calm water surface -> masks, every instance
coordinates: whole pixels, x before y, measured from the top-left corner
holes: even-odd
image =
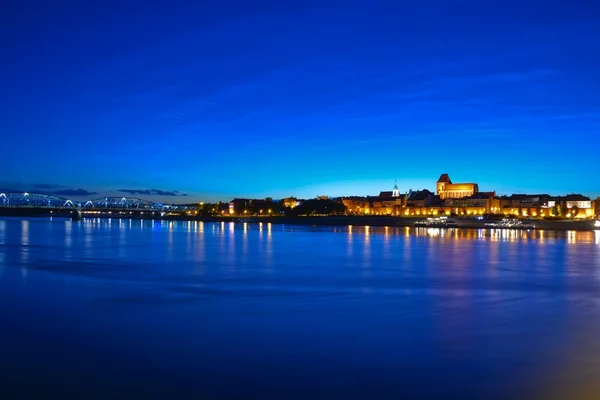
[[[114,394],[147,398],[252,399],[359,398],[363,399],[474,398],[571,398],[588,393],[600,374],[600,232],[544,232],[436,230],[399,228],[339,227],[321,228],[259,224],[101,220],[0,219],[0,398],[115,398]]]

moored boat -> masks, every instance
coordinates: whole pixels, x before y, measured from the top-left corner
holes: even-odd
[[[443,217],[432,217],[425,219],[427,220],[419,221],[415,222],[415,226],[420,227],[438,228],[453,227],[457,227],[457,222],[442,216]]]
[[[535,225],[529,222],[525,222],[514,218],[505,218],[499,221],[493,222],[484,223],[486,227],[494,228],[507,229],[534,229]]]

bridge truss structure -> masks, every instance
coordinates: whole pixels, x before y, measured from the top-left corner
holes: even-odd
[[[45,194],[21,192],[12,192],[10,193],[0,193],[0,206],[7,207],[30,207],[53,208],[69,208],[85,210],[124,210],[129,211],[138,210],[163,212],[168,211],[179,212],[192,211],[194,207],[182,205],[177,205],[157,203],[143,199],[127,197],[107,197],[79,202],[68,199],[63,197]]]
[[[78,203],[66,198],[52,195],[36,193],[30,193],[26,192],[16,193],[0,193],[0,206],[11,207],[36,207],[59,208],[78,208]]]

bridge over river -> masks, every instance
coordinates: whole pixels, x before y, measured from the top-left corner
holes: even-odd
[[[0,208],[26,211],[23,209],[34,209],[49,213],[56,211],[59,212],[66,212],[78,210],[84,213],[98,213],[143,214],[143,212],[150,212],[151,214],[174,213],[181,214],[195,210],[194,206],[158,203],[138,198],[126,197],[105,197],[83,201],[76,201],[63,197],[40,193],[22,192],[8,192],[6,193],[0,193]]]

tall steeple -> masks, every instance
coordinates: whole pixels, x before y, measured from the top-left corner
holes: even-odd
[[[400,197],[400,192],[397,183],[396,179],[395,182],[395,184],[393,188],[392,198],[393,197]]]

